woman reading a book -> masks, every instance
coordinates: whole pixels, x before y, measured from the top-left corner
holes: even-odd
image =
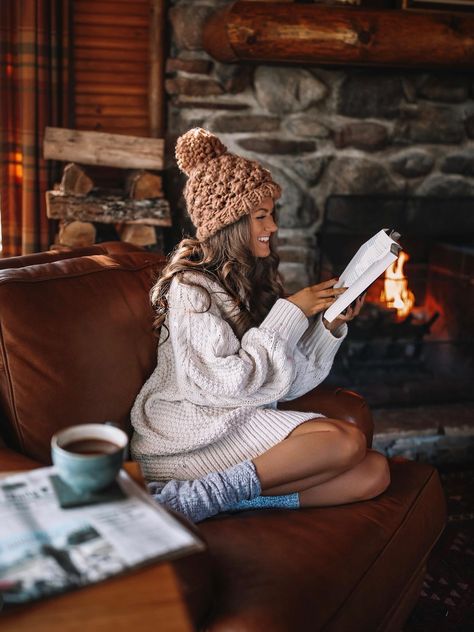
[[[155,324],[160,330],[157,366],[137,397],[131,415],[133,427],[132,455],[141,465],[156,500],[180,512],[196,522],[223,511],[257,507],[296,507],[335,505],[371,498],[384,491],[390,481],[386,459],[379,453],[367,449],[365,437],[356,426],[342,420],[325,418],[319,413],[278,410],[278,402],[292,400],[314,388],[326,378],[350,320],[359,313],[363,300],[328,324],[321,315],[345,289],[335,289],[336,278],[317,284],[285,297],[273,247],[276,229],[274,205],[280,194],[280,188],[261,164],[230,153],[215,135],[196,127],[179,138],[176,149],[177,164],[188,177],[184,192],[188,212],[197,230],[196,237],[181,240],[150,295],[157,314]]]

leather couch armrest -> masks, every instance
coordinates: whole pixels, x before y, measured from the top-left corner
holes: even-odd
[[[42,467],[44,464],[25,456],[6,447],[0,445],[0,472],[9,472],[27,470],[33,469],[37,467]]]
[[[296,399],[279,403],[278,408],[286,410],[321,413],[329,418],[341,419],[357,425],[360,430],[365,434],[367,441],[367,446],[371,447],[372,443],[374,426],[371,412],[366,402],[361,396],[354,392],[339,387],[319,386],[304,395]]]

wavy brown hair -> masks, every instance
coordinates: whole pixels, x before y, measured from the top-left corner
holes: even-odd
[[[194,238],[186,238],[181,241],[169,257],[169,261],[151,292],[151,300],[156,312],[154,327],[157,334],[164,322],[168,308],[167,296],[173,277],[177,275],[181,282],[194,286],[197,284],[185,280],[183,273],[187,271],[201,272],[219,283],[225,292],[233,298],[239,310],[238,316],[229,323],[239,339],[251,326],[258,326],[264,319],[277,299],[284,295],[282,278],[278,271],[279,258],[275,250],[274,233],[270,239],[270,255],[264,258],[256,257],[250,249],[250,217],[246,215],[239,220],[223,228],[202,242]],[[209,301],[208,310],[211,305],[211,298],[207,289],[201,288],[208,293]]]

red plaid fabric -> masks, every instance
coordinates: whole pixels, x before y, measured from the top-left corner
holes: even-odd
[[[0,0],[0,209],[2,236],[2,256],[20,255],[47,249],[50,241],[49,228],[45,205],[45,191],[51,187],[57,173],[57,165],[42,158],[42,144],[45,126],[67,126],[68,66],[68,53],[70,0]]]

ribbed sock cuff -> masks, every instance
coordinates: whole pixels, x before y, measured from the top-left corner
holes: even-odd
[[[258,496],[250,500],[243,500],[237,503],[228,511],[233,512],[255,509],[296,509],[300,507],[299,496],[298,492],[291,494],[276,496]]]

